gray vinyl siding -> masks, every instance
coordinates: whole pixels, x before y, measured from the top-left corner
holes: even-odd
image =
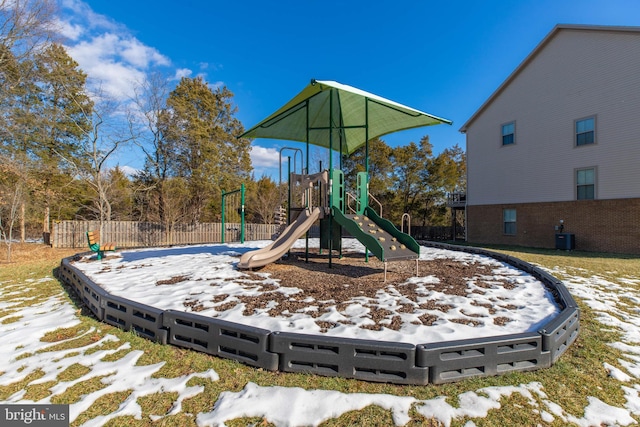
[[[466,129],[468,169],[467,204],[472,205],[566,201],[575,200],[575,169],[596,166],[596,199],[640,198],[640,57],[640,32],[593,30],[560,29],[495,97]],[[575,147],[575,120],[591,116],[596,118],[596,144]],[[515,144],[506,147],[501,145],[501,124],[516,121]]]

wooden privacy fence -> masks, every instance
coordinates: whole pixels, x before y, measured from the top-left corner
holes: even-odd
[[[176,224],[169,230],[164,226],[158,223],[129,221],[107,221],[102,224],[101,237],[102,242],[115,242],[119,248],[134,247],[147,247],[190,244],[221,243],[221,223],[181,224]],[[86,231],[100,229],[100,221],[54,221],[49,243],[55,248],[87,248]],[[452,239],[453,227],[431,227],[413,226],[411,230],[411,235],[418,240],[444,241]],[[268,240],[276,233],[278,226],[274,224],[260,224],[246,223],[245,228],[245,241]],[[240,238],[240,223],[225,223],[225,242],[238,242]],[[319,226],[314,224],[309,231],[309,237],[319,237]]]
[[[176,224],[170,229],[158,223],[129,221],[107,221],[102,223],[101,240],[116,243],[118,247],[145,247],[187,244],[221,243],[221,223],[181,224]],[[58,248],[87,248],[86,232],[92,230],[100,230],[100,221],[54,221],[50,241],[52,246]],[[255,240],[269,240],[276,231],[278,225],[270,224],[245,224],[245,237],[246,241]],[[225,242],[240,241],[240,223],[225,223]]]

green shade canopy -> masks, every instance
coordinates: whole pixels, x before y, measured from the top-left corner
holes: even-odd
[[[401,130],[452,122],[375,95],[350,86],[331,81],[313,81],[297,95],[274,113],[244,133],[241,137],[254,138],[265,138],[298,141],[328,148],[349,155],[362,146],[370,139]]]

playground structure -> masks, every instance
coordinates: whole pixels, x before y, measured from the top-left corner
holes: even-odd
[[[300,170],[309,172],[309,144],[325,147],[329,152],[329,168],[318,175],[295,174],[299,149],[294,149],[294,173],[289,173],[288,227],[270,246],[244,255],[237,266],[242,269],[260,267],[276,260],[286,253],[296,240],[304,235],[316,220],[320,220],[320,250],[327,249],[329,264],[331,268],[333,251],[341,251],[341,238],[343,229],[356,238],[365,246],[367,259],[370,252],[384,263],[386,279],[387,261],[418,260],[420,248],[416,241],[376,213],[369,205],[368,183],[369,167],[368,143],[371,138],[401,130],[444,123],[451,124],[449,120],[443,119],[361,90],[335,82],[312,80],[310,85],[277,111],[244,133],[241,137],[268,138],[306,142],[306,167]],[[347,156],[364,146],[365,150],[365,171],[357,174],[356,207],[354,212],[347,212],[348,202],[341,168],[333,168],[333,150],[338,151],[341,163],[343,154]],[[292,186],[303,185],[302,204],[292,207]],[[316,182],[321,196],[315,206],[310,193]],[[308,242],[306,252],[308,258]]]
[[[344,173],[338,169],[312,174],[289,173],[289,215],[290,223],[274,242],[266,247],[243,254],[237,268],[246,269],[261,267],[278,260],[288,251],[297,240],[303,236],[316,221],[320,220],[320,249],[341,251],[342,228],[363,244],[367,250],[384,263],[386,280],[387,261],[416,260],[416,270],[420,247],[411,236],[400,231],[390,222],[380,217],[368,204],[367,174],[361,171],[357,176],[356,207],[351,213],[347,213]],[[306,251],[308,257],[308,244]]]
[[[73,257],[62,260],[59,278],[75,291],[93,314],[99,320],[164,344],[171,344],[234,360],[263,369],[343,377],[369,381],[419,385],[448,383],[465,379],[551,367],[576,339],[579,332],[579,308],[561,281],[539,268],[507,255],[470,247],[458,247],[433,243],[435,247],[478,254],[494,258],[532,275],[544,284],[560,308],[559,314],[533,331],[490,337],[415,344],[346,338],[275,331],[231,322],[186,311],[164,310],[111,294],[91,280],[73,264]],[[320,221],[320,249],[328,248],[329,266],[333,250],[341,250],[341,233],[344,228],[386,265],[387,261],[417,259],[421,248],[410,236],[398,230],[368,205],[368,140],[399,129],[450,122],[338,83],[312,81],[311,85],[279,110],[247,132],[244,136],[289,139],[326,146],[331,154],[335,138],[341,153],[349,154],[364,144],[367,151],[365,171],[357,176],[356,206],[351,211],[346,203],[343,171],[333,168],[330,155],[329,168],[317,174],[289,173],[289,225],[269,247],[243,254],[238,264],[238,268],[251,268],[267,264],[280,258],[298,238],[305,234],[315,221]],[[342,114],[341,103],[354,114]],[[309,163],[307,148],[307,172]]]
[[[328,184],[328,173],[325,171],[314,175],[290,174],[289,194],[292,192],[291,182],[295,182],[296,187],[302,187],[302,202],[300,207],[294,208],[290,205],[288,218],[290,219],[290,223],[273,243],[263,248],[243,254],[238,264],[238,268],[245,269],[260,267],[278,260],[289,250],[296,240],[303,236],[318,219],[323,218],[327,215],[326,204],[322,199],[322,194],[326,194],[326,188]],[[291,212],[296,212],[296,218],[291,220]],[[317,197],[313,197],[314,189],[316,189]],[[318,201],[314,207],[314,199]]]
[[[227,231],[237,231],[239,234],[238,239],[240,243],[244,243],[245,237],[245,187],[242,183],[240,188],[229,192],[222,191],[221,202],[221,243],[225,243],[225,233],[226,225],[230,218],[232,223],[239,223],[239,231],[231,228]],[[227,206],[229,205],[228,200],[230,196],[232,201],[230,212],[225,215]]]

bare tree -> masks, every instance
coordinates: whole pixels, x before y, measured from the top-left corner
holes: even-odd
[[[94,193],[93,205],[90,210],[93,217],[101,222],[112,220],[110,196],[112,193],[110,187],[114,181],[110,179],[107,167],[108,160],[119,148],[135,139],[135,129],[133,115],[130,111],[122,111],[116,102],[108,98],[95,97],[95,104],[91,111],[86,112],[86,117],[90,119],[91,127],[79,126],[84,135],[79,157],[68,157],[62,152],[57,153],[64,160],[79,178],[83,180]]]
[[[0,65],[4,64],[8,52],[12,52],[15,57],[20,60],[37,50],[47,46],[56,36],[55,18],[57,10],[57,2],[53,0],[0,0],[0,44],[2,48],[0,52]]]
[[[159,74],[152,74],[143,82],[139,85],[135,92],[134,101],[142,128],[136,143],[142,150],[145,156],[144,174],[144,179],[137,180],[141,185],[140,191],[147,193],[148,197],[154,199],[153,212],[147,212],[147,215],[151,215],[163,224],[168,225],[169,220],[168,216],[175,216],[167,214],[170,207],[168,180],[170,167],[172,146],[168,144],[159,125],[166,110],[166,102],[169,92],[167,79]]]
[[[14,238],[13,233],[22,211],[24,203],[28,177],[21,163],[16,161],[6,156],[0,156],[0,236],[7,247],[7,261],[11,262],[11,251]]]
[[[256,182],[250,185],[247,197],[247,208],[253,216],[252,220],[266,224],[272,224],[274,221],[274,213],[278,208],[282,202],[278,185],[265,175]]]

